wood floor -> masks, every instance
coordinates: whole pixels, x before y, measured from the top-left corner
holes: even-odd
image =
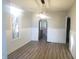
[[[30,42],[17,50],[12,53],[8,56],[8,59],[73,59],[70,52],[69,51],[66,45],[64,44],[48,43],[44,42],[36,42],[32,41]]]

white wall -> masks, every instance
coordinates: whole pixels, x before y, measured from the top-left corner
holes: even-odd
[[[25,29],[24,29],[20,31],[20,38],[15,40],[15,39],[12,38],[12,32],[10,31],[6,31],[7,37],[7,42],[8,50],[8,54],[9,54],[17,49],[21,47],[30,41],[31,41],[31,36],[30,38],[31,34],[31,29],[29,28]]]
[[[70,33],[70,37],[69,48],[72,55],[74,59],[76,59],[76,32],[71,31]]]
[[[48,28],[48,36],[47,40],[48,42],[61,43],[66,43],[66,36],[65,29],[58,29]]]
[[[74,3],[72,7],[69,11],[68,16],[72,17],[71,18],[71,23],[70,36],[69,48],[71,52],[71,53],[74,58],[75,59],[76,59],[76,3]]]
[[[5,10],[3,9],[3,11],[2,15],[3,13],[4,17],[2,17],[2,39],[1,39],[2,41],[1,45],[2,43],[2,48],[1,46],[2,50],[2,59],[7,59],[7,43],[6,36],[5,23],[5,18],[6,20],[5,15]],[[4,8],[4,4],[3,3],[3,7]],[[2,12],[1,10],[0,12]]]
[[[48,30],[48,40],[46,41],[50,42],[61,43],[65,43],[66,41],[66,32],[65,28],[66,30],[65,26],[66,12],[56,12],[52,13],[47,14],[51,17],[49,21],[48,19],[48,27],[49,25]]]
[[[6,15],[6,36],[7,36],[7,46],[8,46],[8,54],[12,53],[14,51],[17,49],[21,47],[30,41],[31,41],[32,38],[31,37],[32,35],[31,35],[31,18],[30,17],[31,16],[31,13],[28,12],[28,13],[24,12],[23,15],[21,16],[22,17],[19,25],[21,27],[19,28],[19,32],[20,34],[19,34],[20,35],[18,39],[14,39],[12,38],[12,26],[11,25],[12,25],[12,21],[13,20],[10,14],[6,13],[7,15]],[[28,14],[29,13],[29,14]],[[28,17],[29,16],[29,17]]]
[[[47,18],[48,24],[48,32],[47,36],[48,34],[47,41],[50,42],[61,43],[65,43],[66,41],[66,36],[65,38],[66,34],[66,30],[64,29],[66,29],[65,25],[66,23],[65,18],[66,20],[66,14],[67,16],[66,12],[48,12],[47,15],[49,18]],[[40,18],[38,17],[34,17],[32,21],[32,40],[38,40],[38,29],[39,27],[38,28],[39,24],[38,26]]]

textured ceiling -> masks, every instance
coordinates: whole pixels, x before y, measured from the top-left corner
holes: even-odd
[[[76,0],[45,0],[45,10],[52,11],[67,11],[70,7],[71,9],[71,7],[75,1]],[[15,5],[20,7],[21,8],[25,9],[26,10],[34,11],[38,11],[42,10],[42,5],[40,0],[8,0],[8,3],[15,4]]]

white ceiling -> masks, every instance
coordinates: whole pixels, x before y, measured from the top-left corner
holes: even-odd
[[[75,1],[76,0],[45,0],[46,4],[45,5],[45,10],[52,11],[67,11],[70,7],[71,9],[71,7]],[[14,4],[17,6],[19,6],[19,7],[24,9],[27,10],[34,11],[38,11],[42,10],[42,5],[40,1],[41,0],[8,0],[9,3]]]

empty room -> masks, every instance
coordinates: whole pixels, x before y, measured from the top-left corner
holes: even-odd
[[[6,46],[6,49],[7,59],[76,59],[76,0],[5,0],[4,5],[5,11],[4,9],[4,13],[5,17],[4,20],[6,35],[6,45],[4,47]],[[5,56],[4,59],[6,59]]]

